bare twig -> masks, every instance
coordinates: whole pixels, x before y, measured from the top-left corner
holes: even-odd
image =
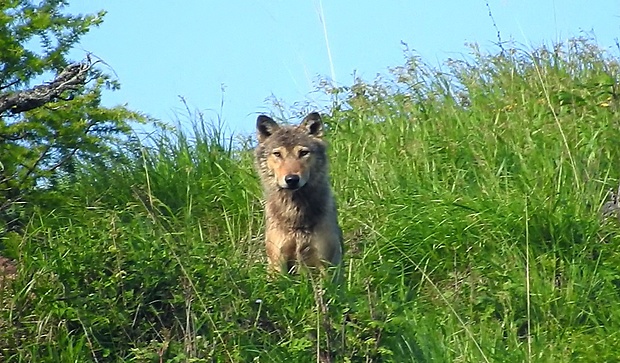
[[[0,95],[0,114],[9,111],[13,114],[25,112],[42,106],[59,98],[64,91],[75,90],[86,83],[88,71],[92,65],[90,58],[83,62],[71,64],[61,71],[54,80],[46,84],[35,86],[34,88],[16,92],[11,92]]]
[[[321,277],[312,276],[312,271],[308,271],[309,273],[314,293],[315,302],[317,307],[317,313],[318,317],[317,322],[317,362],[324,363],[332,363],[332,348],[331,344],[333,336],[329,314],[329,309],[323,298],[325,291],[321,285],[322,281]],[[325,348],[321,351],[320,344],[320,325],[322,325],[325,336]]]
[[[16,80],[6,85],[0,86],[0,90],[1,90],[12,87],[14,85],[20,82],[18,81],[20,80]]]

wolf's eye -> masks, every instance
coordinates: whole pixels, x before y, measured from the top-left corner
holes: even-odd
[[[309,155],[310,152],[311,151],[303,149],[305,150],[300,150],[299,153],[299,157],[303,157]]]
[[[274,157],[280,158],[281,156],[281,152],[279,151],[275,151],[272,153]]]

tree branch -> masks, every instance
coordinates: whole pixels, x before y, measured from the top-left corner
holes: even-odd
[[[14,114],[25,112],[42,106],[59,98],[62,93],[68,90],[76,90],[86,83],[86,78],[88,71],[91,67],[90,59],[84,62],[71,64],[61,71],[54,80],[46,84],[35,86],[34,88],[10,93],[0,94],[0,114],[9,111]]]

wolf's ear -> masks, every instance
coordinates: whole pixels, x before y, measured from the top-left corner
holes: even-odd
[[[275,132],[280,126],[271,118],[265,115],[260,115],[257,119],[257,125],[256,123],[258,141],[261,143]]]
[[[299,127],[300,128],[305,130],[310,135],[319,138],[323,137],[323,126],[322,122],[321,117],[318,112],[312,112],[304,118]]]

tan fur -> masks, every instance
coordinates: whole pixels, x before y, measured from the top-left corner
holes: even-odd
[[[259,143],[255,151],[257,169],[262,181],[266,199],[265,210],[265,245],[270,268],[279,271],[285,270],[290,272],[298,265],[323,269],[326,264],[337,265],[341,263],[343,252],[341,231],[337,221],[337,211],[328,176],[327,146],[323,139],[322,122],[318,113],[310,113],[299,126],[278,125],[272,118],[262,115],[257,118],[257,134]]]

